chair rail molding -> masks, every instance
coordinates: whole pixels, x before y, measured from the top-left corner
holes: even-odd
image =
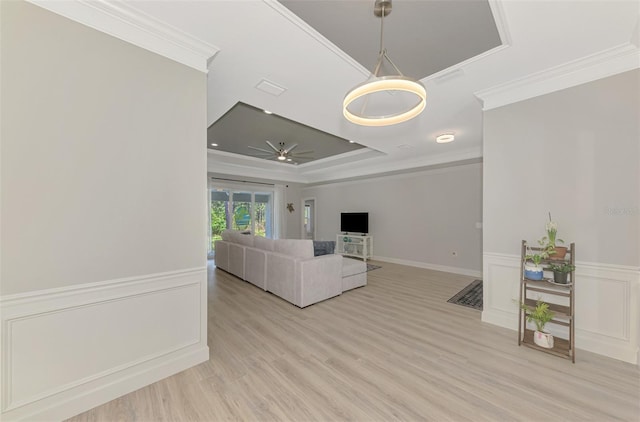
[[[24,293],[0,297],[0,315],[2,347],[0,382],[2,391],[0,420],[42,419],[47,420],[65,419],[207,360],[209,356],[207,341],[207,291],[206,268],[195,268]]]
[[[576,261],[576,295],[575,299],[576,313],[576,348],[600,354],[634,364],[638,364],[640,341],[639,337],[640,269],[635,267],[591,262]],[[518,311],[520,259],[519,255],[485,252],[483,256],[483,281],[484,279],[482,321],[517,331]]]

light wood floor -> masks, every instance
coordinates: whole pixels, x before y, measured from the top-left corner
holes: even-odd
[[[446,302],[449,298],[471,281],[469,277],[379,262],[384,268],[368,272],[368,285],[324,302],[300,309],[222,271],[210,267],[208,322],[211,359],[207,362],[72,418],[71,421],[216,421],[235,420],[258,421],[387,421],[391,420],[474,421],[546,420],[561,421],[640,421],[640,373],[638,367],[579,350],[576,363],[523,347],[518,347],[516,332],[480,322],[480,312]]]

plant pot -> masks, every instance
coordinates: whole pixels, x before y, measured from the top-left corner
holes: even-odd
[[[554,340],[553,336],[549,333],[543,332],[536,330],[534,333],[534,343],[539,346],[545,348],[553,348],[554,346]]]
[[[567,272],[560,272],[554,271],[554,282],[558,284],[567,284],[568,274]]]
[[[554,260],[562,260],[565,258],[567,251],[567,247],[557,246],[555,248],[555,253],[550,255],[550,258]]]
[[[530,280],[542,280],[543,278],[543,270],[541,266],[538,266],[532,263],[525,263],[524,268],[524,277]]]

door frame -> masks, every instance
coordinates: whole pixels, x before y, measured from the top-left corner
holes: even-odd
[[[313,201],[313,209],[311,214],[312,218],[312,239],[316,241],[317,231],[317,201],[316,197],[306,197],[301,199],[301,231],[303,239],[307,239],[307,234],[304,223],[306,202],[309,201]]]

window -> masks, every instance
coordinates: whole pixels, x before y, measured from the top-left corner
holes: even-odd
[[[231,229],[249,232],[256,235],[270,238],[274,237],[273,228],[274,216],[273,202],[274,192],[243,190],[236,190],[221,188],[210,189],[210,251],[214,250],[215,240],[221,239],[222,230]]]
[[[304,214],[304,221],[305,231],[308,235],[312,232],[312,228],[310,223],[311,213],[311,206],[307,204],[305,205]]]

